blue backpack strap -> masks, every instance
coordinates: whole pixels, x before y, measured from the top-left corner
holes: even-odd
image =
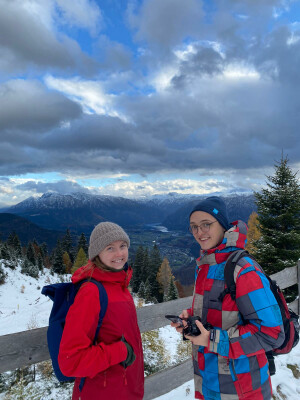
[[[97,287],[99,292],[100,308],[98,322],[93,342],[93,346],[97,343],[97,339],[99,332],[101,326],[107,309],[108,301],[108,297],[105,289],[102,283],[96,280],[92,279],[87,279],[80,282],[80,287],[85,281],[86,282],[90,282],[94,283]],[[80,393],[81,392],[85,382],[86,377],[82,378],[81,378],[79,386]]]

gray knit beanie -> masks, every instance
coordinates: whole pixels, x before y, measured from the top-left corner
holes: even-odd
[[[118,225],[114,223],[110,222],[100,222],[94,229],[91,234],[90,238],[88,251],[89,259],[92,260],[107,246],[112,242],[122,240],[126,242],[129,248],[130,244],[130,240],[128,236],[124,230]]]

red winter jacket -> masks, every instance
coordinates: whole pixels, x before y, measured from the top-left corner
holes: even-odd
[[[136,311],[132,297],[128,290],[128,286],[132,273],[131,268],[117,272],[111,272],[102,270],[89,261],[87,265],[82,267],[75,272],[71,282],[76,283],[91,276],[102,283],[106,290],[108,297],[108,307],[101,327],[96,345],[92,344],[97,326],[100,308],[98,288],[92,283],[86,283],[82,285],[68,313],[60,347],[58,359],[61,370],[67,376],[76,376],[72,400],[103,400],[107,399],[138,400],[143,399],[144,389],[144,378],[143,355],[141,337],[137,321]],[[135,362],[125,369],[121,362],[127,358],[127,348],[121,340],[122,335],[132,347],[136,356]],[[80,377],[87,377],[81,392],[79,390]]]

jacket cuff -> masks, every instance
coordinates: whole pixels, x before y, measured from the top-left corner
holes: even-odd
[[[221,334],[223,332],[219,329],[215,329],[215,328],[210,330],[210,334],[208,347],[209,351],[216,353],[224,357],[228,357],[229,355],[229,340]]]
[[[217,331],[215,329],[211,329],[208,343],[208,347],[209,351],[216,353],[218,352],[218,345],[219,341],[217,337]]]
[[[126,360],[128,352],[125,343],[121,341],[119,341],[106,346],[109,348],[109,358],[110,356],[109,363],[111,365],[115,365],[120,363]]]

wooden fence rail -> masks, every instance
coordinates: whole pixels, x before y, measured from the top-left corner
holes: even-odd
[[[0,336],[0,373],[16,369],[24,366],[38,363],[49,359],[49,355],[46,336],[47,327]],[[193,377],[191,360],[187,360],[179,365],[165,370],[147,377],[145,383],[145,395],[144,400],[150,400],[164,394],[181,385]],[[179,314],[182,310],[191,307],[192,297],[188,297],[140,308],[137,311],[139,327],[141,332],[145,332],[163,327],[169,323],[165,318],[165,314]],[[300,289],[300,260],[297,266],[287,268],[271,276],[276,281],[282,290],[293,285],[298,283],[298,298],[288,306],[300,315],[299,287]]]

